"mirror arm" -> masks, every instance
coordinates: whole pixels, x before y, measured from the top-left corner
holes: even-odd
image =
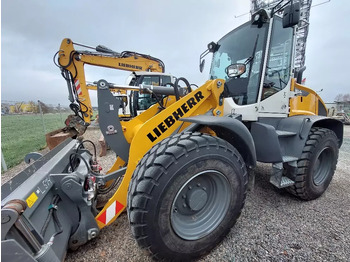
[[[204,51],[200,56],[200,61],[209,53],[209,49],[208,49]]]

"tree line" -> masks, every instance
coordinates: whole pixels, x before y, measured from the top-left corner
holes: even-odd
[[[335,98],[335,102],[350,102],[350,93],[346,94],[338,94]]]
[[[57,106],[51,105],[49,105],[43,102],[38,100],[38,102],[31,101],[27,102],[22,101],[24,102],[7,103],[3,103],[1,104],[1,108],[2,114],[12,114],[33,113],[40,113],[40,109],[43,114],[50,113],[55,113],[68,110],[67,108],[63,107],[62,107],[58,104]]]

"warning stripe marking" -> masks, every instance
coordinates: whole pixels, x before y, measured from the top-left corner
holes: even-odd
[[[75,82],[76,92],[77,90],[78,95],[82,95],[82,91],[79,80],[77,79],[73,82]]]
[[[107,224],[124,208],[124,205],[117,201],[115,201],[96,219],[106,225]]]
[[[106,213],[106,224],[113,218],[116,213],[115,211],[116,203],[115,201],[114,203],[113,203],[107,208]]]

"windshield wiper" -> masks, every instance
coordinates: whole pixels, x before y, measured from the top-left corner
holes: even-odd
[[[248,57],[244,63],[245,64],[247,65],[248,64],[252,62],[255,56],[255,53],[256,49],[259,36],[259,35],[258,33],[254,46],[253,51],[250,57]]]
[[[256,50],[259,37],[259,33],[256,38],[254,46],[253,51],[250,57],[249,56],[245,62],[246,65],[250,64],[254,61],[255,53]],[[252,70],[252,66],[250,66],[248,76],[249,79],[250,77],[250,75]]]

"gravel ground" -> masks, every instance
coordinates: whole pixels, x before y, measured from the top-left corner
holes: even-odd
[[[259,164],[256,170],[256,180],[254,189],[248,193],[245,206],[241,216],[224,241],[209,254],[198,261],[350,261],[350,137],[350,126],[345,126],[344,142],[340,152],[336,173],[328,189],[322,197],[313,201],[306,202],[298,199],[281,190],[274,188],[268,181],[272,171],[270,165]],[[131,234],[125,212],[110,226],[103,229],[98,237],[73,252],[67,252],[66,262],[95,261],[151,261],[147,253],[138,247]],[[106,157],[99,158],[105,172],[114,163],[114,153],[109,150]],[[17,167],[3,174],[2,179],[2,184],[27,165],[23,163]],[[99,129],[91,129],[84,135],[85,139],[90,139],[97,143],[100,134]]]

